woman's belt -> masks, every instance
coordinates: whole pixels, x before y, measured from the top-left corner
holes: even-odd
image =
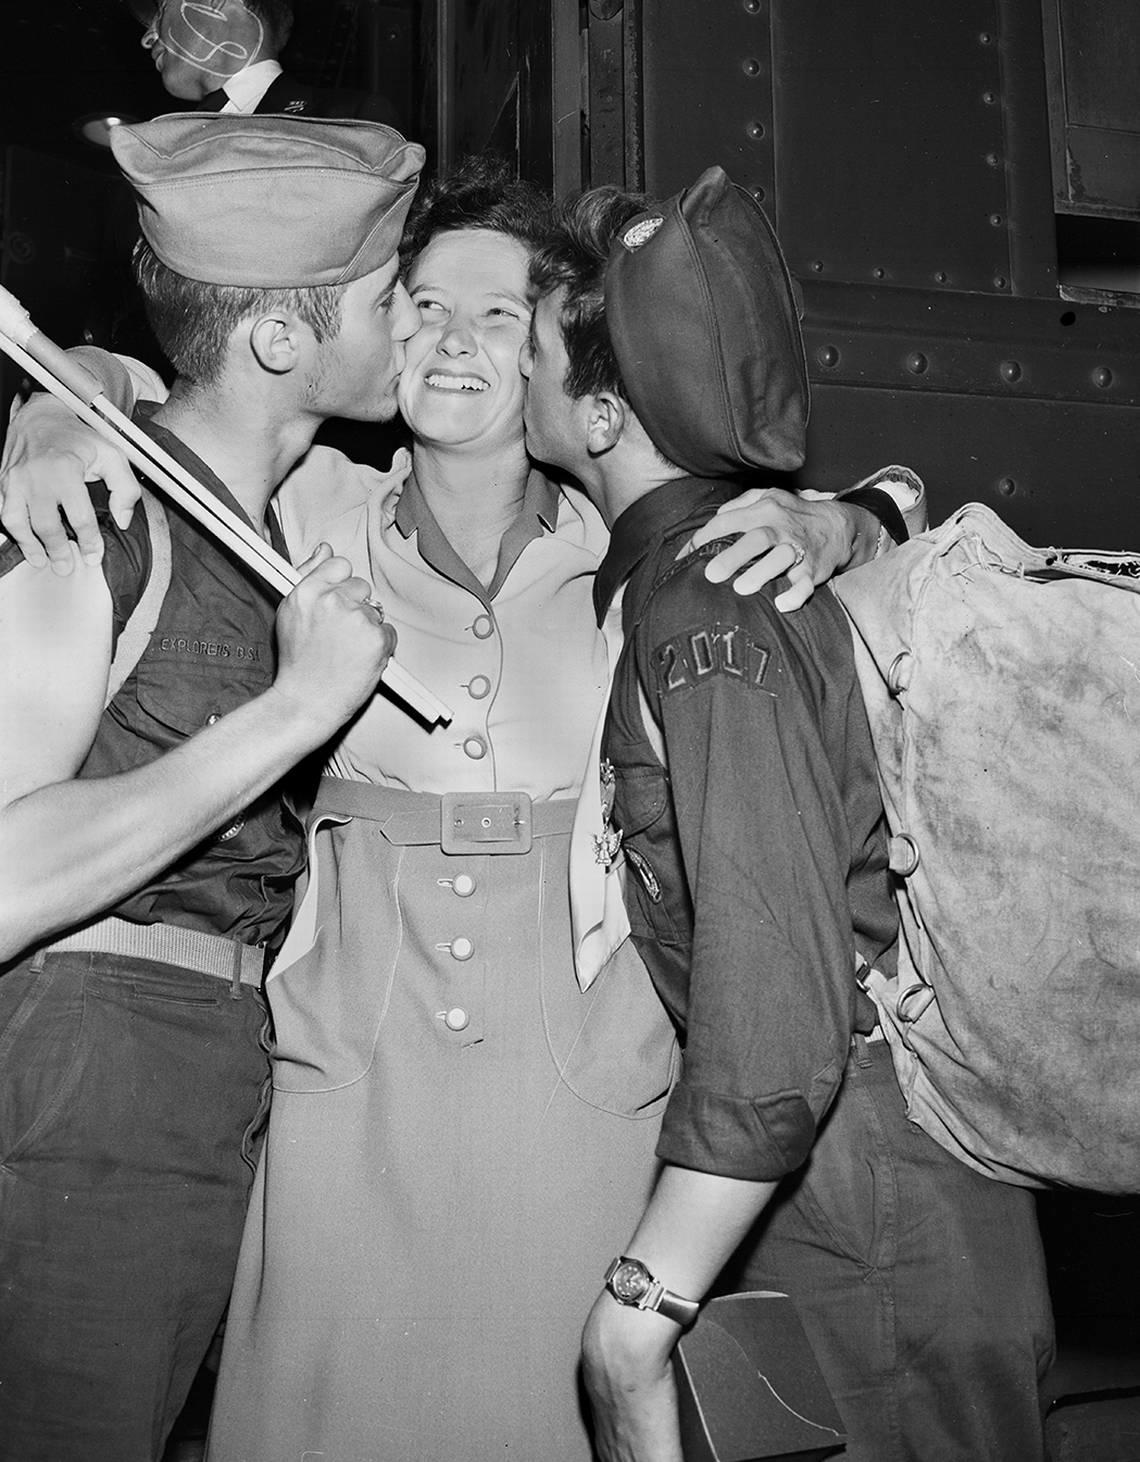
[[[314,806],[314,814],[332,813],[376,822],[386,840],[397,845],[437,845],[446,854],[504,855],[529,853],[535,838],[566,834],[571,830],[577,805],[575,796],[535,802],[524,792],[511,791],[446,793],[440,796],[378,786],[364,782],[323,777]]]

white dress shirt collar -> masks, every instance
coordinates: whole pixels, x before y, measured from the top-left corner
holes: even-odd
[[[283,69],[277,60],[269,59],[248,66],[236,73],[225,82],[224,87],[228,100],[222,111],[230,113],[252,114],[276,78],[282,74]]]

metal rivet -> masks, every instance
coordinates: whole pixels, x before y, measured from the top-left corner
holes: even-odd
[[[1091,378],[1094,385],[1102,389],[1106,388],[1112,384],[1113,378],[1113,372],[1107,367],[1101,366],[1093,370]]]
[[[755,186],[750,189],[751,196],[758,202],[763,202],[766,196],[765,189],[761,186]]]
[[[983,103],[987,105],[994,105],[997,100],[997,96],[995,92],[991,91],[987,91],[982,94]]]
[[[762,69],[759,61],[754,58],[747,58],[742,64],[742,68],[745,74],[750,77],[755,77],[759,75]]]
[[[1020,379],[1022,374],[1022,369],[1019,363],[1013,360],[1007,360],[1000,364],[999,371],[1002,379],[1009,383],[1013,383]]]
[[[817,358],[822,366],[826,368],[833,368],[839,363],[840,357],[840,353],[838,349],[832,345],[821,347],[817,354]]]
[[[924,982],[918,981],[901,991],[896,1000],[895,1011],[898,1020],[908,1023],[912,1023],[918,1020],[935,998],[934,988]]]
[[[997,489],[1000,494],[1006,497],[1011,497],[1016,493],[1017,487],[1015,480],[1010,477],[1004,477],[997,482]]]
[[[999,213],[994,213],[989,216],[989,222],[992,227],[1001,227],[1004,223],[1004,217]]]
[[[885,276],[885,271],[881,266],[873,268],[872,273],[873,277],[878,280],[882,280]]]
[[[907,650],[903,650],[896,654],[888,669],[887,676],[887,682],[889,693],[896,698],[902,695],[909,686],[910,679],[913,668],[913,653]]]
[[[761,0],[744,0],[743,7],[746,13],[754,15],[760,12],[761,6]]]
[[[1006,288],[1008,283],[1007,279],[1003,276],[998,275],[993,277],[993,284],[996,289],[1002,290]]]
[[[920,855],[917,843],[910,834],[903,832],[891,837],[888,846],[890,871],[901,877],[908,877],[919,867]]]
[[[757,121],[753,121],[747,125],[747,134],[754,140],[760,140],[764,138],[766,134],[766,130],[763,123]]]
[[[986,165],[992,168],[997,168],[1001,160],[999,155],[995,152],[988,152],[985,157]]]
[[[926,355],[919,351],[915,351],[907,357],[906,364],[907,370],[914,374],[922,374],[926,372],[929,363]]]
[[[948,281],[948,276],[946,272],[940,270],[935,273],[934,277],[936,282],[940,284],[944,284]]]
[[[978,38],[980,44],[984,46],[992,44],[993,36],[987,32],[981,32]]]
[[[819,273],[823,271],[824,267],[824,262],[821,260],[812,260],[810,268],[815,272]]]

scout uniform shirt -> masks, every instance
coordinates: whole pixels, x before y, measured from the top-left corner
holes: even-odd
[[[874,1010],[855,982],[856,949],[871,963],[894,941],[896,920],[887,880],[887,846],[870,740],[843,613],[830,594],[819,594],[795,614],[781,615],[771,604],[772,587],[749,599],[703,577],[710,548],[675,562],[680,545],[735,489],[688,477],[667,484],[635,502],[619,519],[597,581],[599,617],[622,582],[625,646],[616,674],[603,746],[616,777],[613,823],[622,836],[632,935],[685,1042],[684,1070],[666,1108],[658,1155],[677,1165],[747,1180],[775,1180],[802,1164],[842,1076],[853,1029],[871,1030]],[[661,731],[668,768],[663,767],[644,728],[641,690]]]
[[[101,718],[92,747],[77,775],[81,778],[104,778],[145,765],[269,687],[275,673],[274,620],[278,597],[173,504],[164,505],[171,537],[171,578],[148,646]],[[287,921],[304,852],[301,824],[283,804],[279,788],[265,794],[228,825],[106,912],[140,924],[165,922],[258,945],[274,939]],[[152,563],[146,515],[136,510],[128,529],[118,529],[107,508],[105,488],[93,486],[105,547],[102,567],[112,598],[113,640],[116,644],[146,584]],[[246,516],[216,476],[175,437],[148,419],[155,408],[146,402],[136,410],[137,423],[234,511]],[[19,549],[9,543],[0,554],[0,573],[21,561]]]

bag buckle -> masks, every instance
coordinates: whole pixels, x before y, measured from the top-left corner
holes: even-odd
[[[496,794],[448,793],[441,796],[441,824],[440,847],[445,854],[525,854],[531,850],[533,840],[531,798],[526,793],[510,792]]]

